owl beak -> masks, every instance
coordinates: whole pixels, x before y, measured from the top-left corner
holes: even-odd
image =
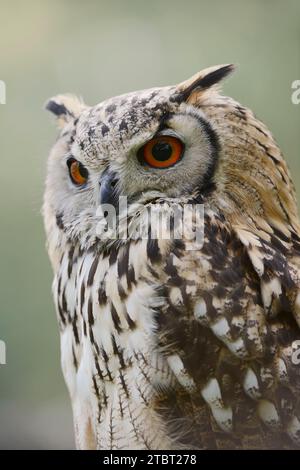
[[[118,203],[119,198],[118,179],[116,173],[109,170],[105,170],[102,175],[99,182],[100,188],[100,204],[110,204],[116,207]]]

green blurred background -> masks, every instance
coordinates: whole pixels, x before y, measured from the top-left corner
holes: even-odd
[[[225,84],[225,92],[247,105],[271,128],[288,161],[299,194],[300,190],[299,159],[300,135],[300,107],[291,103],[291,83],[300,77],[300,0],[223,0],[169,0],[61,1],[55,0],[0,1],[1,26],[0,31],[0,79],[7,83],[7,105],[0,105],[1,135],[1,183],[0,187],[1,229],[1,264],[0,281],[1,299],[0,338],[7,344],[7,365],[0,366],[0,448],[70,448],[74,447],[70,405],[60,369],[58,332],[50,290],[52,275],[44,246],[45,239],[40,212],[47,154],[56,136],[55,124],[42,107],[46,99],[59,92],[71,92],[81,95],[88,104],[94,104],[110,96],[137,89],[180,82],[202,68],[215,64],[232,62],[238,65],[237,73]]]

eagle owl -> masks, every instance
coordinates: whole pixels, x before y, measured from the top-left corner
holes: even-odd
[[[134,92],[109,99],[93,107],[70,95],[60,95],[48,100],[47,107],[56,117],[61,132],[49,156],[43,211],[49,256],[54,270],[53,292],[60,332],[62,369],[71,398],[77,447],[81,449],[153,449],[296,448],[300,446],[300,333],[300,230],[294,187],[286,164],[268,129],[247,108],[220,93],[219,84],[233,69],[233,65],[223,65],[204,70],[178,85]],[[201,245],[187,234],[175,237],[174,220],[161,237],[153,237],[149,218],[145,237],[126,230],[126,237],[101,237],[98,207],[108,203],[116,209],[119,227],[125,220],[131,227],[144,221],[149,208],[159,205],[167,209],[203,206],[203,218],[189,218],[189,231],[202,227],[203,237]],[[117,209],[121,196],[127,199],[127,212]]]

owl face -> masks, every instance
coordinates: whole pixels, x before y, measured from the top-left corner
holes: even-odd
[[[78,235],[91,230],[95,222],[94,215],[99,204],[112,204],[117,207],[120,196],[126,197],[129,204],[147,202],[157,198],[163,199],[204,200],[225,214],[229,221],[231,216],[241,224],[249,226],[255,218],[254,232],[259,221],[268,218],[268,211],[286,223],[286,212],[298,217],[294,199],[285,195],[293,191],[286,166],[268,130],[256,120],[251,112],[232,100],[219,94],[217,85],[232,69],[231,65],[206,69],[180,85],[135,92],[109,99],[93,107],[86,106],[77,99],[70,96],[57,96],[48,102],[47,107],[57,118],[61,129],[61,133],[50,155],[45,200],[45,209],[51,217],[56,219],[57,226],[68,232],[69,236]],[[280,198],[270,200],[270,193],[275,187]],[[266,148],[264,141],[271,147]],[[286,184],[282,184],[283,177]]]
[[[151,199],[153,192],[162,197],[172,198],[204,191],[210,181],[218,154],[218,137],[202,111],[177,100],[178,91],[173,87],[138,92],[110,99],[92,108],[86,108],[64,129],[50,163],[49,186],[55,189],[56,197],[54,202],[60,201],[54,210],[78,217],[79,211],[105,203],[117,204],[119,196],[126,196],[129,203],[147,199],[147,193]]]

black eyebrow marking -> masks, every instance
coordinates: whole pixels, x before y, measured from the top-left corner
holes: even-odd
[[[174,114],[175,113],[170,113],[168,112],[163,114],[160,120],[158,128],[155,134],[155,135],[164,130],[170,128],[167,124],[167,123],[171,118]]]

